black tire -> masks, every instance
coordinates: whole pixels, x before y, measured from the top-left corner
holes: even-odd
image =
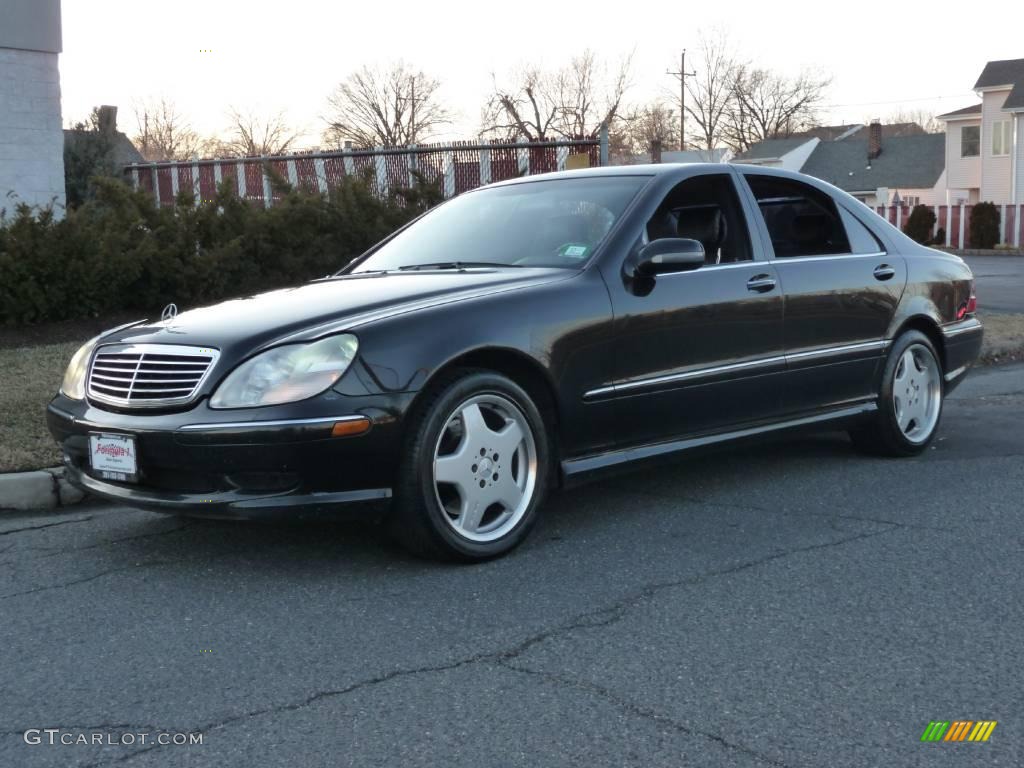
[[[857,450],[870,455],[904,457],[920,454],[931,444],[940,425],[945,393],[941,359],[930,339],[921,332],[912,330],[900,335],[891,346],[882,374],[878,403],[878,412],[869,419],[848,432]],[[919,351],[924,350],[933,358],[938,374],[937,380],[938,394],[938,412],[931,430],[925,435],[915,440],[910,440],[899,425],[894,398],[894,384],[900,361],[911,346]]]
[[[446,375],[432,386],[412,413],[406,435],[389,523],[391,534],[402,546],[417,556],[433,559],[478,562],[504,555],[522,543],[536,522],[541,504],[546,493],[551,461],[550,444],[539,409],[525,390],[509,378],[495,372],[477,369],[458,369]],[[532,432],[536,458],[536,477],[528,507],[514,527],[493,541],[472,541],[455,531],[448,515],[439,502],[435,488],[433,470],[435,447],[450,417],[466,401],[479,395],[495,395],[512,403],[525,419]]]

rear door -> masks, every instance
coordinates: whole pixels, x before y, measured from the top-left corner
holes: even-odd
[[[761,214],[760,224],[783,292],[785,305],[784,338],[787,367],[784,403],[786,414],[839,406],[875,396],[876,372],[887,347],[886,335],[907,281],[905,261],[896,254],[889,254],[864,221],[874,213],[850,208],[815,186],[786,177],[746,171],[742,172]]]

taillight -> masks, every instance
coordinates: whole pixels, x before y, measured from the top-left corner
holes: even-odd
[[[962,320],[968,317],[975,315],[977,310],[977,299],[974,290],[974,285],[972,281],[969,299],[961,304],[957,312],[957,320]]]

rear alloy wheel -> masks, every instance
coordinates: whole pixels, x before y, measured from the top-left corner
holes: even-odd
[[[548,449],[540,413],[526,392],[508,378],[488,371],[464,372],[438,385],[409,429],[413,430],[396,495],[392,529],[402,543],[419,555],[477,561],[504,554],[519,544],[533,525],[546,485]]]
[[[871,422],[851,431],[851,437],[857,447],[869,453],[896,456],[914,455],[923,451],[934,437],[941,417],[944,392],[944,377],[937,353],[928,337],[918,331],[907,331],[893,343],[883,374],[882,386],[878,403],[879,411]]]

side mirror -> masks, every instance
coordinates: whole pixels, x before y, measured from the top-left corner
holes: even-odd
[[[661,274],[689,271],[699,268],[705,263],[705,252],[702,244],[696,240],[685,238],[662,238],[649,243],[640,250],[635,267],[636,275],[650,277]]]

